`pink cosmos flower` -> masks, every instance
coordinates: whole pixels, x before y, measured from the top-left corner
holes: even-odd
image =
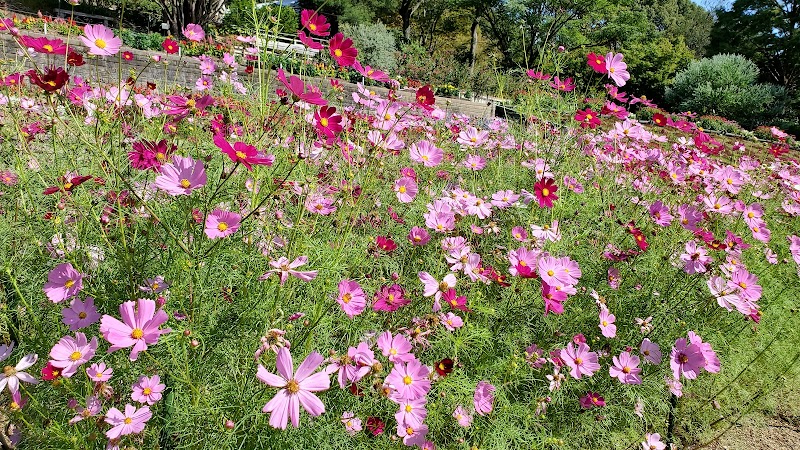
[[[601,53],[600,55],[590,52],[587,56],[587,62],[590,67],[595,71],[599,73],[603,74],[607,73],[606,62],[604,57]]]
[[[389,82],[389,76],[385,73],[379,70],[373,68],[368,65],[363,67],[359,61],[354,61],[353,68],[362,75],[367,78],[373,80],[381,82]]]
[[[762,294],[762,287],[758,283],[758,279],[756,275],[749,273],[745,268],[741,267],[735,270],[731,275],[731,279],[727,283],[729,288],[734,290],[741,298],[753,302],[759,300]]]
[[[270,261],[270,265],[275,268],[269,270],[258,279],[261,281],[265,280],[274,273],[280,273],[280,284],[283,285],[288,279],[289,275],[293,276],[304,281],[310,281],[316,278],[318,271],[297,271],[295,269],[306,264],[308,260],[307,255],[298,257],[290,263],[286,257],[282,257],[275,261]]]
[[[395,364],[409,362],[415,359],[415,356],[411,353],[412,349],[411,343],[401,334],[394,335],[393,337],[390,331],[386,331],[377,338],[377,345],[383,355],[387,357],[389,361]]]
[[[550,86],[558,90],[566,92],[570,92],[574,90],[576,86],[575,85],[572,77],[567,78],[564,80],[560,80],[559,76],[555,76],[550,84]]]
[[[84,302],[76,297],[71,302],[69,308],[62,308],[62,322],[70,328],[70,331],[75,331],[93,324],[100,319],[101,315],[97,311],[93,298],[87,296]]]
[[[196,161],[190,157],[182,157],[178,155],[173,155],[173,163],[164,164],[161,168],[161,173],[155,180],[154,186],[165,191],[172,196],[183,195],[190,195],[192,191],[203,187],[207,182],[207,177],[201,160]]]
[[[450,288],[454,288],[456,285],[456,278],[454,274],[447,274],[443,279],[441,283],[426,272],[419,272],[418,276],[420,280],[424,285],[423,297],[429,297],[434,296],[435,301],[434,306],[434,312],[437,312],[436,305],[438,305],[443,292],[445,292]]]
[[[566,292],[561,291],[550,285],[543,280],[541,289],[545,308],[544,312],[546,316],[550,312],[557,314],[562,314],[564,310],[563,302],[568,298]]]
[[[96,383],[107,382],[112,376],[113,372],[113,368],[108,367],[105,363],[102,362],[98,363],[94,363],[91,365],[86,370],[89,379]]]
[[[320,50],[324,49],[324,45],[310,37],[302,30],[298,30],[298,38],[303,44],[311,49],[316,50]]]
[[[347,411],[342,413],[341,420],[342,424],[345,425],[346,430],[349,435],[353,436],[363,429],[362,426],[362,421],[360,418],[356,417],[354,413],[349,411]]]
[[[468,155],[463,163],[465,167],[469,168],[471,170],[475,171],[479,171],[486,167],[486,160],[479,155]]]
[[[615,324],[615,317],[607,308],[602,308],[599,314],[599,320],[600,322],[599,327],[603,335],[608,338],[614,338],[616,335],[617,328]]]
[[[462,319],[458,316],[452,312],[449,312],[445,314],[440,314],[439,319],[443,326],[449,331],[453,331],[458,328],[462,327],[464,323]]]
[[[87,24],[84,28],[84,36],[80,36],[81,41],[89,48],[89,54],[100,56],[112,56],[118,53],[122,45],[122,40],[114,35],[112,30],[100,24],[92,25]]]
[[[61,375],[67,379],[74,375],[79,367],[90,360],[95,354],[98,344],[97,337],[93,337],[91,341],[88,341],[84,333],[78,332],[74,338],[71,336],[64,336],[58,342],[50,351],[50,357],[52,358],[49,362],[52,366],[61,369]]]
[[[685,253],[681,254],[680,258],[684,263],[684,271],[689,274],[702,273],[706,272],[706,265],[712,262],[712,258],[707,254],[707,250],[702,246],[698,246],[696,242],[693,240],[686,243],[685,248]]]
[[[101,411],[102,405],[97,396],[92,395],[86,398],[86,407],[78,406],[74,409],[77,415],[70,419],[68,423],[72,425],[85,419],[96,416]]]
[[[393,188],[399,201],[403,203],[409,203],[413,201],[418,192],[418,185],[412,178],[404,176],[396,180]]]
[[[345,279],[338,284],[339,295],[338,293],[337,301],[347,315],[351,318],[362,313],[366,306],[366,297],[363,290],[357,282]]]
[[[625,384],[641,384],[642,381],[640,376],[642,369],[638,367],[640,363],[640,358],[627,352],[623,352],[618,356],[614,356],[613,361],[614,365],[610,367],[609,371],[611,377],[615,377],[619,379],[619,381]]]
[[[425,445],[425,438],[428,432],[428,426],[424,424],[415,427],[407,424],[398,424],[397,429],[397,435],[403,439],[403,444],[410,447],[417,446],[421,446]]]
[[[104,339],[112,344],[108,351],[110,353],[125,348],[132,347],[129,357],[131,361],[137,360],[139,353],[146,350],[149,345],[153,345],[157,343],[160,335],[171,332],[170,328],[160,329],[158,328],[168,320],[167,313],[160,309],[156,311],[156,302],[149,299],[138,299],[138,302],[130,301],[122,303],[119,308],[122,321],[105,314],[101,319],[100,331]]]
[[[580,343],[577,349],[571,341],[565,349],[561,351],[561,358],[570,369],[570,375],[574,378],[579,379],[585,375],[591,378],[592,374],[601,368],[598,362],[598,357],[596,352],[591,352],[589,346],[585,343]]]
[[[689,379],[695,379],[705,364],[705,359],[699,346],[691,343],[684,338],[679,338],[672,349],[670,357],[670,366],[673,372],[674,379],[678,379],[681,374]]]
[[[647,338],[644,338],[640,346],[639,351],[643,356],[646,362],[657,365],[661,363],[662,358],[662,354],[658,345],[654,343]]]
[[[264,165],[269,167],[274,163],[275,157],[272,155],[262,155],[254,146],[238,141],[231,145],[222,135],[218,134],[213,137],[214,144],[233,161],[238,163],[242,163],[248,170],[252,171],[252,165]]]
[[[401,286],[394,284],[390,286],[384,286],[375,294],[376,300],[373,306],[373,310],[380,311],[392,312],[397,310],[401,307],[405,306],[412,301],[404,296],[404,292]]]
[[[328,215],[336,211],[337,209],[335,205],[335,199],[317,193],[307,196],[304,206],[310,212],[322,215]]]
[[[620,53],[616,53],[610,52],[605,56],[607,75],[620,87],[624,86],[629,79],[630,75],[627,70],[627,64],[623,60],[623,55]]]
[[[430,372],[429,367],[414,359],[406,363],[396,363],[391,372],[386,378],[386,382],[395,388],[395,392],[394,396],[398,399],[410,400],[425,397],[431,387],[431,382],[428,376]]]
[[[553,202],[559,198],[555,193],[558,189],[552,178],[543,178],[535,183],[534,190],[535,195],[540,207],[553,208]]]
[[[480,147],[485,143],[489,136],[489,132],[484,130],[485,131],[480,131],[472,126],[468,126],[460,132],[457,138],[457,143],[471,147]]]
[[[471,414],[461,405],[456,407],[453,416],[461,427],[467,428],[472,425],[473,418]]]
[[[417,399],[401,399],[397,402],[399,407],[399,411],[395,414],[395,418],[398,424],[409,425],[416,428],[422,425],[427,415],[427,411],[425,407],[427,400],[424,396]]]
[[[313,118],[316,129],[321,138],[331,140],[343,130],[343,126],[341,124],[343,117],[336,113],[336,107],[322,106],[321,108],[314,112]]]
[[[426,139],[413,144],[409,147],[410,157],[411,161],[422,164],[426,167],[434,167],[440,164],[444,156],[444,153],[442,149],[437,147]]]
[[[797,265],[800,265],[800,237],[795,235],[787,236],[787,238],[790,244],[789,249],[791,254],[794,261]]]
[[[156,294],[160,293],[164,291],[168,288],[170,284],[166,282],[162,275],[159,275],[154,278],[150,278],[145,280],[145,286],[139,286],[140,291]]]
[[[43,291],[51,302],[57,303],[74,296],[82,289],[82,282],[83,274],[74,269],[71,263],[62,263],[57,266],[48,273],[48,282],[44,284]]]
[[[487,381],[483,380],[477,383],[473,398],[473,403],[476,413],[482,416],[484,416],[492,412],[494,399],[493,393],[497,389]]]
[[[655,202],[650,206],[649,211],[651,216],[655,222],[657,224],[664,227],[669,226],[673,219],[673,217],[670,213],[668,208],[659,200]]]
[[[206,217],[205,227],[204,231],[207,237],[210,239],[224,238],[236,232],[240,228],[241,217],[239,214],[232,212],[224,211],[220,209],[216,209]]]
[[[159,401],[162,397],[162,393],[166,389],[166,385],[160,382],[160,378],[157,374],[151,377],[141,376],[138,380],[132,387],[132,392],[131,397],[133,401],[145,404],[152,405]]]
[[[426,244],[430,241],[430,234],[425,229],[421,227],[415,226],[410,231],[408,237],[409,242],[413,245],[418,246],[422,246]]]
[[[257,378],[266,384],[280,389],[277,393],[261,410],[265,413],[271,413],[269,423],[274,428],[286,429],[289,417],[295,429],[299,427],[300,405],[312,416],[318,416],[325,412],[324,404],[312,393],[328,390],[330,386],[329,375],[325,372],[312,373],[320,366],[324,359],[318,352],[311,352],[300,365],[295,373],[291,355],[289,349],[283,347],[278,350],[276,361],[277,374],[273,374],[259,364],[257,371]]]
[[[352,66],[355,62],[358,53],[357,49],[353,46],[353,41],[349,38],[344,38],[343,33],[337,33],[329,42],[329,51],[334,60],[341,66],[348,67]]]
[[[196,42],[202,41],[206,36],[205,32],[201,26],[193,23],[188,23],[183,31],[183,34],[188,40]]]
[[[452,308],[468,312],[471,311],[466,305],[467,304],[467,300],[466,296],[458,296],[455,289],[450,288],[442,294],[442,300]]]
[[[661,441],[661,437],[659,433],[645,433],[645,440],[641,444],[643,450],[666,450],[666,444]]]
[[[134,405],[126,404],[124,413],[120,411],[115,407],[110,408],[105,415],[105,422],[113,427],[106,431],[106,436],[110,439],[118,439],[122,436],[141,433],[144,429],[147,421],[152,417],[152,413],[147,405],[137,409]]]
[[[705,360],[705,364],[703,369],[711,373],[717,373],[721,370],[720,361],[716,353],[713,349],[711,344],[703,342],[701,338],[692,331],[688,331],[688,337],[690,342],[698,346]]]
[[[282,69],[278,69],[276,77],[289,91],[294,102],[301,101],[313,105],[325,106],[329,103],[323,98],[318,88],[315,88],[311,85],[306,86],[302,80],[296,76],[290,75],[288,81],[285,74]]]
[[[32,48],[35,52],[43,54],[62,55],[66,55],[68,50],[66,45],[61,39],[50,39],[43,37],[35,38],[31,36],[22,36],[18,39],[22,45],[27,48]]]
[[[330,25],[325,16],[317,14],[316,11],[306,9],[301,12],[301,21],[302,27],[308,29],[310,33],[319,36],[328,36],[329,34]]]
[[[606,405],[605,400],[602,396],[597,393],[589,391],[587,394],[580,398],[580,404],[583,409],[590,409],[594,407],[602,407]]]

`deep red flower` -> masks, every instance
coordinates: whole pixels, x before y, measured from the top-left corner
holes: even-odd
[[[662,114],[656,112],[653,116],[652,120],[655,125],[663,127],[667,125],[668,123],[667,117]]]
[[[432,109],[435,102],[435,96],[432,90],[430,85],[426,85],[419,88],[416,92],[416,103],[424,108],[428,110]]]
[[[559,198],[554,193],[559,189],[555,184],[553,179],[549,178],[544,178],[538,181],[534,186],[534,192],[540,207],[553,208],[553,202]]]
[[[43,192],[44,195],[49,195],[53,194],[57,192],[63,192],[65,193],[70,192],[76,187],[88,180],[92,179],[92,176],[76,176],[69,179],[65,177],[59,177],[59,182],[62,183],[61,186],[53,186],[46,188]]]
[[[377,436],[383,434],[385,427],[385,423],[377,417],[372,416],[367,419],[366,425],[369,431],[373,436]]]
[[[386,252],[390,253],[396,249],[397,245],[391,238],[382,236],[378,236],[376,239],[376,244],[377,248]]]
[[[586,395],[580,398],[580,404],[583,409],[590,409],[594,407],[601,407],[605,406],[605,402],[604,398],[597,393],[593,392],[588,392]]]
[[[49,361],[41,370],[41,376],[42,380],[47,381],[52,381],[57,379],[61,377],[61,369],[54,367]]]
[[[449,358],[445,358],[440,361],[436,364],[435,369],[438,375],[443,377],[453,372],[454,365],[453,360]]]
[[[607,72],[605,57],[602,54],[598,55],[592,52],[587,55],[587,61],[589,66],[595,71],[602,74],[608,73]]]
[[[179,48],[179,43],[171,39],[168,38],[164,40],[162,44],[162,48],[164,49],[167,54],[174,54],[178,52]]]
[[[329,42],[329,51],[334,60],[340,65],[345,67],[349,67],[353,65],[358,54],[357,49],[353,45],[353,41],[349,38],[345,38],[342,33],[337,33]]]
[[[134,54],[129,51],[126,51],[122,53],[122,58],[127,61],[132,61],[134,58]]]
[[[47,92],[53,92],[61,89],[69,79],[69,76],[65,70],[61,67],[46,67],[44,74],[40,74],[34,69],[29,70],[27,74],[31,82],[35,84]]]

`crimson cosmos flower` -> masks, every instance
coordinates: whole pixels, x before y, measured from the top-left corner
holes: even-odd
[[[534,186],[534,192],[540,207],[553,208],[553,202],[559,198],[554,194],[558,189],[552,178],[544,178],[538,181]]]

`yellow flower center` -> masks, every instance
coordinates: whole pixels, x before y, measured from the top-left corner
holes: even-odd
[[[350,304],[348,303],[352,300],[352,296],[351,293],[345,293],[342,297],[342,301],[346,304]]]
[[[631,370],[629,367],[625,366],[624,368],[623,366],[622,372],[626,374],[628,374],[632,371]]]
[[[741,288],[745,289],[747,288],[747,284],[743,281],[738,283]]]
[[[103,378],[103,374],[102,372],[98,372],[94,375],[96,376],[94,377],[99,379]]]
[[[542,195],[545,197],[549,196],[550,190],[546,188],[545,188],[543,189],[542,190]]]
[[[609,70],[610,73],[615,73],[615,68],[613,67],[612,66]]]
[[[300,389],[298,382],[293,379],[292,379],[287,382],[286,387],[290,394],[296,394]]]
[[[403,377],[403,383],[406,385],[411,385],[413,381],[413,379],[409,376],[407,375]]]
[[[552,270],[548,270],[547,272],[548,276],[552,276],[554,275],[554,271]]]
[[[143,394],[147,396],[151,395],[152,393],[152,389],[149,387],[143,389]]]
[[[102,39],[96,39],[95,42],[95,46],[101,49],[105,49],[107,45],[107,43]]]
[[[239,159],[247,159],[247,155],[243,152],[239,151],[236,151],[235,154]]]
[[[583,361],[582,358],[576,358],[575,360],[575,364],[577,365],[581,365]]]
[[[45,44],[42,48],[48,52],[53,52],[54,50],[54,48],[49,44]]]
[[[405,407],[405,411],[408,413],[412,412],[413,408],[410,404],[407,404]]]
[[[387,121],[392,119],[392,115],[387,112],[384,116],[384,120],[388,120]]]
[[[309,30],[314,31],[318,30],[317,29],[317,27],[314,23],[310,23],[308,26]]]
[[[80,312],[78,315],[79,318],[81,319],[85,319],[87,317],[87,313],[85,312]]]
[[[71,279],[68,279],[65,283],[65,287],[67,288],[71,288],[75,283],[75,281]]]
[[[228,229],[228,225],[224,222],[220,222],[217,226],[217,229],[222,232],[226,231]]]
[[[77,351],[75,351],[71,353],[69,357],[70,360],[75,361],[79,360],[82,356],[81,352]]]
[[[191,185],[190,181],[186,179],[181,179],[179,183],[181,187],[185,188],[185,189],[190,187]]]
[[[132,422],[132,418],[125,417],[127,418],[124,419],[124,423],[127,424],[131,424]]]
[[[4,373],[6,377],[10,377],[16,374],[16,368],[12,366],[5,366],[3,370]]]
[[[160,286],[159,283],[155,282],[151,285],[151,289],[153,290],[157,290]]]
[[[406,430],[407,435],[413,435],[414,431],[412,427],[407,427]]]
[[[391,348],[389,351],[390,354],[393,355],[397,355],[398,352],[397,351],[395,348]]]
[[[344,54],[343,53],[341,49],[336,49],[334,52],[334,53],[336,57],[340,57]]]
[[[604,326],[608,326],[608,322],[604,320],[603,322],[602,320],[602,325]]]
[[[320,124],[324,127],[328,127],[329,123],[329,122],[328,118],[322,117],[320,120]]]
[[[449,287],[449,285],[445,282],[443,281],[439,286],[439,290],[444,291],[448,289]]]
[[[401,193],[406,193],[406,187],[402,185],[400,187],[399,185],[398,191]]]
[[[186,106],[190,108],[194,108],[196,105],[196,101],[193,99],[188,99],[186,102]]]
[[[134,339],[140,339],[143,337],[144,333],[142,329],[140,328],[135,328],[131,333],[131,337]]]

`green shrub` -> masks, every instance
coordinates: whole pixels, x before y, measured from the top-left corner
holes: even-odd
[[[346,24],[341,25],[340,30],[345,36],[352,39],[355,47],[358,49],[358,59],[362,64],[369,65],[379,70],[391,72],[395,70],[397,66],[396,51],[396,42],[394,34],[387,29],[381,22],[374,24],[360,24],[356,25]]]
[[[299,27],[299,18],[297,13],[293,8],[270,5],[266,5],[256,9],[254,13],[252,0],[232,0],[229,4],[229,11],[218,28],[219,34],[236,34],[250,36],[256,34],[256,22],[262,30],[268,29],[273,33],[276,29],[278,33],[295,34]],[[273,24],[271,17],[278,22]]]
[[[770,123],[785,113],[787,98],[785,89],[774,85],[757,83],[759,70],[754,63],[739,55],[721,54],[713,57],[691,62],[688,67],[677,75],[672,86],[666,89],[666,100],[675,107],[682,110],[696,111],[702,114],[720,115],[738,122],[748,128]]]
[[[706,130],[710,130],[725,133],[732,133],[739,134],[741,128],[737,122],[719,116],[705,115],[702,116],[696,121],[697,125]]]

